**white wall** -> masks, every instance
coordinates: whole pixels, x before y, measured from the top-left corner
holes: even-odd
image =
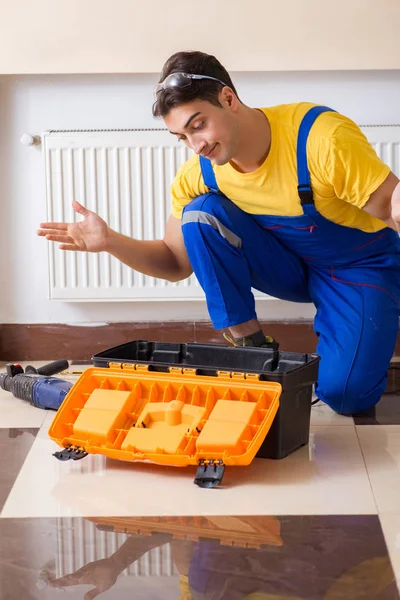
[[[46,242],[35,235],[38,224],[46,216],[44,177],[41,149],[23,147],[18,140],[24,132],[39,133],[49,129],[122,128],[151,127],[161,125],[151,117],[152,89],[157,77],[150,75],[92,75],[32,76],[0,76],[0,200],[1,204],[0,243],[2,266],[0,277],[0,323],[37,323],[56,322],[85,323],[90,322],[201,319],[208,318],[204,302],[178,303],[105,303],[79,304],[50,302],[47,298]],[[233,77],[243,101],[252,106],[263,106],[305,100],[326,104],[346,114],[360,124],[400,124],[400,71],[347,71],[336,72],[233,73]],[[314,314],[312,305],[300,305],[273,300],[259,302],[259,314],[261,318],[280,319],[309,318]]]
[[[399,69],[400,63],[398,25],[400,17],[399,0],[339,0],[329,3],[316,0],[248,0],[202,0],[200,5],[183,0],[152,0],[148,3],[141,0],[13,0],[2,4],[0,27],[0,74],[98,73],[156,73],[167,56],[178,50],[203,48],[219,57],[231,71],[260,71],[362,69]]]

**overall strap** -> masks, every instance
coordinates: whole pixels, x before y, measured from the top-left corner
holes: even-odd
[[[211,192],[215,192],[218,193],[219,191],[212,165],[211,161],[207,158],[200,156],[200,164],[203,180],[205,184]]]
[[[303,118],[298,131],[297,148],[297,161],[298,183],[298,193],[302,205],[307,204],[314,204],[313,193],[312,193],[309,169],[308,168],[307,153],[306,149],[308,136],[312,126],[319,115],[325,112],[337,112],[330,108],[325,106],[315,106],[308,111]]]

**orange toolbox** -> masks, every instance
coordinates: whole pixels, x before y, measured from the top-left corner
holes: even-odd
[[[217,376],[219,371],[224,371],[256,374],[261,381],[279,383],[282,387],[279,408],[267,435],[258,451],[256,456],[260,458],[281,459],[308,443],[309,439],[311,409],[313,385],[317,379],[320,357],[316,354],[310,354],[255,347],[234,347],[223,344],[160,342],[144,340],[136,340],[98,352],[92,358],[93,366],[107,368],[114,363],[127,364],[147,364],[151,371],[168,372],[170,366],[195,369],[198,376]]]
[[[179,466],[198,465],[195,484],[203,487],[214,487],[220,484],[226,466],[249,464],[255,456],[266,458],[282,458],[308,442],[312,387],[317,377],[319,356],[273,351],[269,349],[232,347],[212,344],[178,344],[137,340],[99,353],[92,358],[94,367],[87,369],[72,387],[58,411],[49,431],[49,436],[65,449],[54,454],[60,460],[77,460],[94,453],[125,461],[149,461],[160,464]]]
[[[214,487],[220,483],[226,466],[250,464],[267,435],[279,406],[279,397],[282,389],[280,383],[260,381],[258,374],[221,371],[216,376],[198,376],[195,369],[170,366],[167,372],[149,371],[149,365],[114,363],[108,369],[92,367],[85,370],[66,396],[49,430],[49,436],[65,449],[54,454],[59,460],[80,459],[89,454],[101,454],[114,459],[129,461],[149,461],[160,464],[178,466],[198,465],[195,483],[201,487]]]

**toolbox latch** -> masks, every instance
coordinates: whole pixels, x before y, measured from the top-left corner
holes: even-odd
[[[123,363],[121,366],[121,368],[125,371],[130,372],[134,372],[136,369],[136,364],[134,363]]]
[[[197,376],[197,370],[194,368],[184,367],[186,368],[175,366],[169,366],[168,371],[170,373],[173,375],[181,375],[193,377]]]
[[[195,484],[202,488],[213,488],[218,486],[222,481],[225,470],[225,466],[222,460],[200,460],[194,481]]]
[[[74,461],[79,460],[84,458],[89,454],[82,447],[69,445],[60,451],[58,451],[53,454],[57,459],[61,461],[74,460]]]
[[[173,366],[169,366],[169,373],[171,373],[173,375],[181,375],[183,374],[183,370],[182,367]]]
[[[109,368],[117,369],[121,369],[122,367],[121,363],[119,362],[109,362],[108,365]]]
[[[218,371],[217,374],[219,379],[226,379],[243,380],[246,378],[246,374],[244,372],[230,371]]]
[[[193,368],[188,368],[187,366],[185,369],[184,367],[182,371],[185,376],[197,377],[197,369]]]
[[[245,373],[243,372],[239,372],[233,371],[231,374],[231,378],[237,380],[244,380],[245,378]]]
[[[148,364],[136,363],[122,363],[122,368],[124,371],[131,372],[137,371],[142,372],[146,372],[150,369]]]
[[[223,379],[231,379],[231,372],[229,371],[218,371],[217,374],[218,378]]]

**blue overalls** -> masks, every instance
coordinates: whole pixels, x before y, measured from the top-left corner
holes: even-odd
[[[252,287],[274,297],[295,302],[313,302],[316,307],[314,326],[318,339],[317,351],[321,357],[316,396],[342,415],[360,412],[376,405],[385,388],[388,368],[395,347],[399,323],[400,271],[400,239],[397,233],[388,227],[374,234],[335,224],[321,215],[314,205],[307,160],[306,145],[309,132],[316,118],[323,112],[332,110],[326,107],[313,107],[304,117],[299,129],[297,147],[298,192],[304,215],[294,217],[247,214],[219,192],[211,162],[200,156],[201,169],[204,181],[210,192],[196,198],[185,207],[182,219],[183,237],[192,267],[205,293],[209,313],[215,329],[234,326],[257,318]]]

